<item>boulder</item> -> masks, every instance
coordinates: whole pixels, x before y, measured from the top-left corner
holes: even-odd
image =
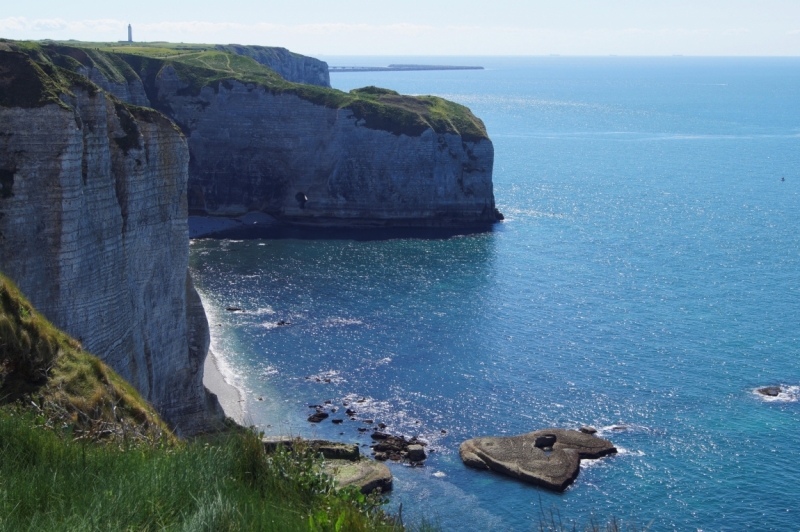
[[[591,434],[596,434],[598,431],[594,427],[588,426],[583,426],[578,430],[583,433],[593,435]]]
[[[779,395],[782,391],[780,386],[769,386],[768,387],[758,388],[757,392],[763,395],[771,397],[775,397]]]
[[[313,423],[317,423],[329,417],[329,414],[324,412],[317,412],[308,417],[308,421]]]
[[[409,445],[407,448],[407,456],[410,461],[415,462],[419,462],[424,461],[427,457],[424,450],[423,446],[419,445]]]
[[[594,459],[618,452],[615,447],[607,440],[574,430],[556,429],[546,429],[512,437],[485,437],[468,440],[461,444],[459,451],[462,461],[469,467],[492,470],[532,484],[556,491],[563,491],[578,477],[581,459]],[[552,448],[552,452],[547,452],[540,447],[548,443],[547,449]]]
[[[335,478],[340,488],[348,486],[358,486],[363,494],[368,494],[378,490],[383,493],[392,490],[392,474],[386,465],[366,458],[354,461],[348,460],[326,460],[322,469],[325,473]]]

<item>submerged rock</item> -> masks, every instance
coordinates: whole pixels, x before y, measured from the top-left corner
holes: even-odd
[[[461,459],[467,466],[479,469],[489,469],[538,486],[557,491],[563,491],[577,478],[580,468],[580,459],[594,459],[618,452],[612,443],[607,440],[574,430],[556,429],[546,429],[512,437],[485,437],[468,440],[461,444],[459,451]],[[552,448],[552,452],[547,452],[540,447],[546,445],[547,449]]]

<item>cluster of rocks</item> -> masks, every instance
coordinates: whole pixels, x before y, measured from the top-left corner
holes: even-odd
[[[289,449],[302,447],[312,449],[322,455],[324,459],[322,471],[335,478],[339,487],[357,486],[363,494],[368,494],[374,492],[387,492],[391,490],[393,480],[390,470],[383,464],[369,459],[361,455],[357,444],[351,444],[321,440],[307,440],[300,438],[276,437],[271,437],[261,439],[265,449],[269,454],[281,447]]]
[[[392,460],[397,462],[408,461],[414,466],[421,465],[427,457],[425,450],[426,443],[414,437],[407,439],[403,436],[393,435],[383,432],[388,426],[382,422],[375,424],[375,419],[362,419],[361,422],[366,425],[374,425],[371,437],[376,442],[371,445],[374,458],[380,461]],[[330,417],[330,415],[339,411],[338,407],[332,405],[332,401],[327,400],[322,404],[312,404],[308,406],[316,410],[306,419],[310,422],[318,423]],[[344,402],[341,407],[346,409],[343,413],[352,421],[358,421],[357,412],[348,402]],[[346,418],[332,418],[331,422],[338,425],[344,422]],[[357,430],[361,433],[369,432],[371,427],[358,427]],[[362,398],[354,402],[363,404],[367,400]],[[447,433],[443,429],[441,433]]]
[[[330,414],[324,410],[328,408],[331,414],[340,411],[338,407],[332,405],[332,401],[326,400],[323,405],[317,404],[309,405],[309,408],[314,408],[315,412],[308,417],[308,421],[314,423],[318,423],[330,417]],[[357,411],[353,408],[347,408],[351,404],[345,401],[342,406],[346,408],[344,414],[352,421],[357,421]],[[335,418],[330,421],[335,424],[340,424],[344,422],[344,418]],[[363,423],[370,425],[375,421],[371,419],[363,419]],[[323,381],[328,383],[332,380],[328,378],[323,379],[315,378],[317,382]],[[379,423],[378,428],[382,429],[387,427],[384,423]],[[364,403],[367,399],[359,399],[356,403]],[[368,428],[358,429],[362,432],[366,432]],[[308,381],[312,377],[306,377]]]
[[[461,444],[459,451],[460,456],[465,465],[479,469],[491,470],[538,486],[557,491],[563,491],[574,482],[580,472],[580,459],[596,459],[618,452],[610,441],[595,436],[596,430],[590,427],[584,427],[580,430],[570,430],[551,428],[511,437],[485,437],[468,440]]]
[[[371,447],[376,460],[384,461],[388,460],[397,461],[402,461],[407,460],[413,465],[420,465],[427,457],[425,451],[426,443],[414,437],[408,440],[405,437],[387,434],[376,430],[371,434],[371,438],[377,441]]]

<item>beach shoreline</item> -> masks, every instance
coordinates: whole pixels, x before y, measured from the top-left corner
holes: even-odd
[[[203,383],[208,390],[216,395],[221,406],[226,416],[232,419],[238,424],[243,425],[244,419],[244,395],[241,390],[227,381],[221,371],[219,365],[219,360],[211,349],[209,349],[204,365]]]

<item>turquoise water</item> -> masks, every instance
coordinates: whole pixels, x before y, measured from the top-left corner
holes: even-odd
[[[566,522],[614,516],[659,530],[800,530],[800,402],[800,219],[800,59],[589,58],[464,58],[487,67],[485,71],[333,74],[332,85],[345,90],[374,83],[406,93],[441,95],[469,106],[486,124],[495,146],[495,196],[507,220],[488,233],[443,239],[335,240],[291,239],[193,242],[191,264],[212,323],[214,348],[225,361],[227,373],[247,391],[247,417],[266,432],[326,437],[369,443],[358,422],[307,424],[308,404],[368,399],[357,406],[360,417],[386,422],[391,432],[424,436],[435,450],[422,469],[389,464],[396,478],[391,508],[402,504],[405,519],[433,518],[446,530],[529,530],[537,528],[541,511],[556,510]],[[517,434],[549,426],[574,427],[594,424],[622,450],[619,455],[583,465],[579,478],[564,494],[555,494],[462,466],[456,450],[463,439],[484,435]],[[777,401],[764,401],[753,393],[754,388],[773,383],[789,388]],[[332,65],[416,62],[402,58],[325,59]],[[246,313],[225,312],[233,304]]]

